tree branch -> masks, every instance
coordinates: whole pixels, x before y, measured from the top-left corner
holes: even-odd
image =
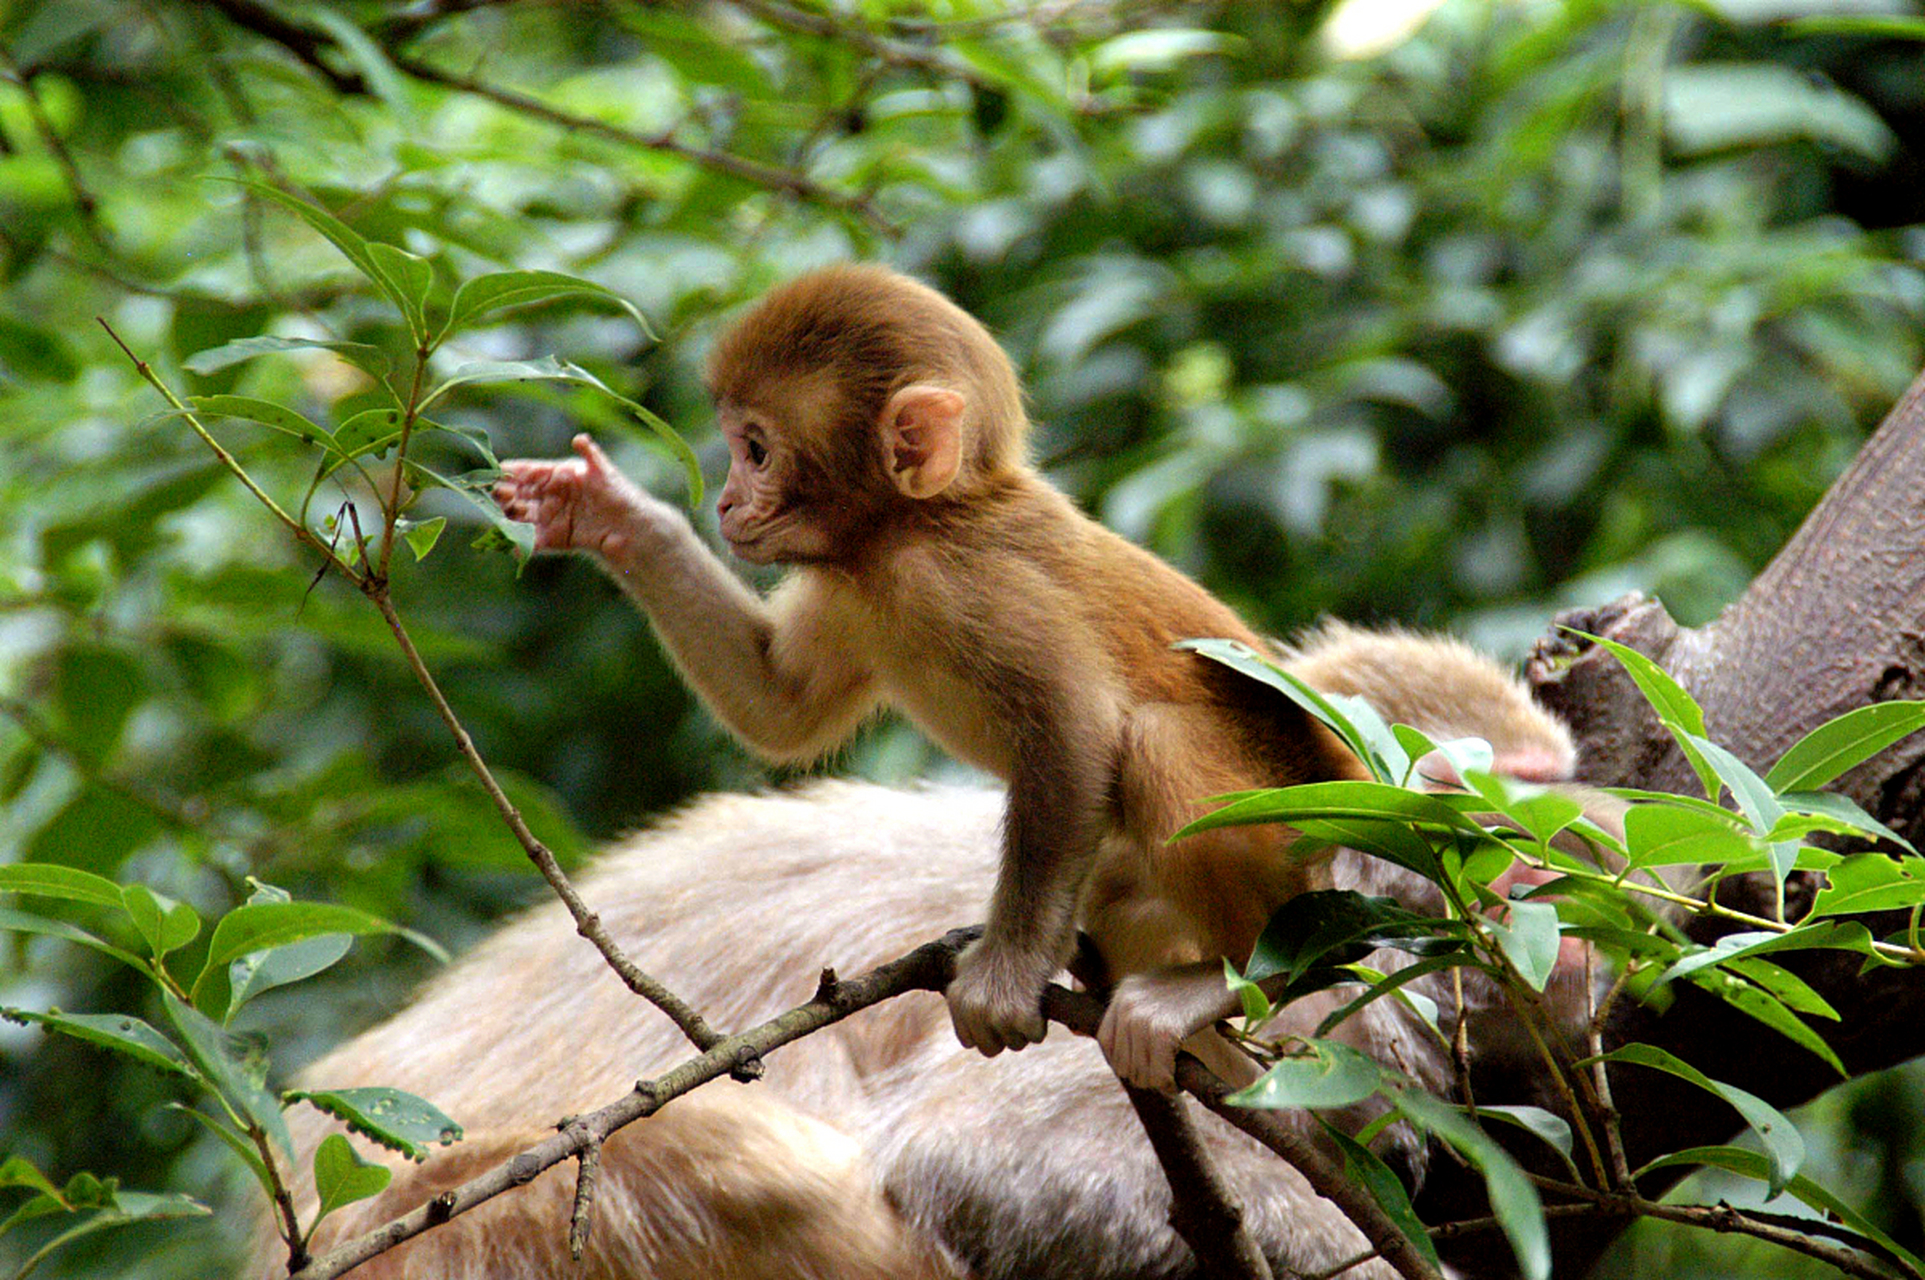
[[[725,1040],[692,1007],[631,961],[609,935],[598,914],[590,910],[566,876],[552,852],[529,829],[517,808],[500,787],[415,647],[388,594],[384,579],[365,579],[362,588],[389,627],[409,667],[453,737],[458,750],[524,851],[575,921],[578,933],[595,946],[612,969],[632,991],[666,1014],[698,1049],[709,1051]],[[760,1076],[760,1063],[745,1059],[734,1065],[731,1072],[744,1081]]]
[[[798,172],[715,149],[698,147],[679,141],[668,132],[646,133],[560,110],[526,94],[493,85],[474,77],[445,71],[412,57],[393,55],[397,68],[420,80],[470,93],[567,130],[606,138],[627,145],[679,157],[701,167],[775,191],[784,192],[854,216],[879,233],[892,236],[898,229],[865,197],[837,191]]]
[[[591,1141],[602,1141],[618,1130],[657,1111],[668,1101],[793,1041],[891,997],[915,990],[941,991],[953,972],[955,958],[980,930],[957,930],[851,981],[827,978],[815,998],[754,1028],[717,1042],[707,1052],[653,1079],[639,1082],[634,1091],[595,1112],[579,1117],[564,1130],[515,1157],[381,1227],[338,1246],[291,1275],[288,1280],[331,1280],[384,1251],[527,1181],[552,1166],[577,1157]]]
[[[1243,1212],[1201,1144],[1182,1098],[1172,1097],[1124,1083],[1123,1088],[1137,1114],[1168,1181],[1172,1197],[1170,1225],[1189,1246],[1203,1274],[1251,1280],[1272,1280],[1273,1274],[1264,1255],[1245,1223]]]
[[[878,35],[864,27],[844,23],[826,15],[805,11],[771,0],[726,0],[734,7],[768,24],[853,47],[885,63],[927,72],[948,79],[959,80],[981,89],[996,90],[995,86],[973,69],[944,53],[914,44]]]
[[[857,978],[843,981],[826,970],[814,998],[756,1027],[718,1041],[700,1056],[636,1086],[635,1091],[596,1111],[573,1119],[556,1135],[376,1229],[339,1245],[292,1274],[288,1280],[330,1280],[387,1250],[532,1179],[555,1164],[580,1157],[586,1147],[655,1112],[672,1099],[868,1007],[913,990],[942,991],[953,975],[957,955],[981,933],[977,927],[955,930]],[[1441,1280],[1367,1193],[1346,1179],[1308,1137],[1293,1131],[1273,1113],[1227,1106],[1228,1087],[1192,1057],[1178,1057],[1178,1085],[1296,1168],[1314,1190],[1337,1205],[1404,1280]],[[1052,985],[1045,991],[1044,1014],[1081,1035],[1092,1036],[1101,1019],[1102,1005],[1089,995]]]

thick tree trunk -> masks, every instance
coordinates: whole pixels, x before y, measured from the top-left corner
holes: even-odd
[[[1558,622],[1631,645],[1663,664],[1702,704],[1710,736],[1762,771],[1803,734],[1833,716],[1870,702],[1925,696],[1925,375],[1921,374],[1817,509],[1739,601],[1703,629],[1680,629],[1657,603],[1638,596]],[[1613,657],[1559,632],[1541,642],[1529,675],[1539,695],[1569,720],[1580,738],[1582,776],[1592,783],[1691,792],[1697,778]],[[1610,1044],[1638,1040],[1666,1047],[1716,1078],[1741,1086],[1784,1108],[1805,1101],[1837,1081],[1836,1073],[1812,1054],[1688,984],[1676,984],[1676,1001],[1664,1015],[1637,1005],[1624,1005],[1610,1030]],[[1840,1023],[1817,1025],[1853,1074],[1879,1070],[1925,1052],[1925,972],[1885,969],[1861,976],[1859,958],[1835,952],[1802,952],[1782,961],[1812,984],[1841,1014]],[[1663,1150],[1728,1140],[1738,1126],[1732,1113],[1699,1091],[1661,1073],[1623,1066],[1612,1070],[1612,1084],[1633,1168]],[[1853,771],[1833,785],[1915,844],[1925,845],[1925,735],[1919,733]],[[1560,1276],[1580,1275],[1622,1227],[1622,1221],[1554,1220]],[[1482,1199],[1475,1177],[1441,1162],[1418,1207],[1430,1221],[1472,1212]],[[1758,876],[1728,885],[1721,896],[1733,906],[1769,915],[1773,894],[1768,877]],[[1503,1273],[1508,1261],[1501,1241],[1468,1240],[1460,1262],[1481,1274]],[[1478,1087],[1482,1098],[1529,1091],[1529,1082],[1488,1081]],[[1701,942],[1730,929],[1700,919],[1688,929]],[[1789,910],[1809,901],[1814,885],[1788,886]],[[1903,920],[1866,919],[1876,934],[1903,928]]]

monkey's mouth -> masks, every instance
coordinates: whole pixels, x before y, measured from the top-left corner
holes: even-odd
[[[736,557],[747,562],[760,565],[773,562],[776,557],[772,552],[762,546],[763,538],[761,534],[733,534],[724,528],[721,534]]]

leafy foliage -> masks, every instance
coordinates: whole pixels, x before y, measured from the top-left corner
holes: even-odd
[[[1245,1011],[1246,1033],[1258,1035],[1278,1007],[1309,992],[1363,979],[1363,989],[1318,1028],[1319,1038],[1368,1003],[1440,968],[1474,969],[1497,987],[1538,1046],[1553,1044],[1570,1015],[1541,1000],[1565,938],[1582,939],[1612,959],[1620,974],[1614,989],[1655,1000],[1668,982],[1691,981],[1847,1075],[1834,1049],[1810,1019],[1838,1022],[1839,1014],[1795,975],[1762,957],[1789,950],[1832,949],[1863,956],[1866,966],[1925,963],[1916,933],[1883,941],[1837,916],[1925,904],[1917,851],[1839,797],[1789,788],[1836,777],[1925,724],[1925,703],[1895,702],[1845,714],[1800,739],[1768,772],[1777,788],[1702,734],[1705,717],[1689,693],[1648,657],[1617,643],[1587,636],[1617,657],[1707,782],[1708,802],[1629,792],[1623,838],[1579,817],[1579,806],[1538,787],[1469,770],[1464,794],[1431,795],[1409,762],[1434,747],[1419,730],[1385,722],[1356,698],[1327,698],[1252,650],[1221,641],[1186,646],[1291,696],[1347,743],[1375,781],[1309,784],[1235,796],[1177,835],[1251,822],[1286,822],[1314,841],[1339,840],[1434,882],[1446,915],[1426,921],[1389,900],[1336,892],[1300,895],[1276,913],[1242,974],[1230,974]],[[1396,1113],[1453,1146],[1483,1174],[1492,1207],[1527,1277],[1549,1276],[1548,1234],[1538,1191],[1511,1154],[1479,1126],[1483,1111],[1443,1103],[1342,1043],[1312,1038],[1266,1046],[1275,1065],[1231,1101],[1254,1107],[1344,1108],[1380,1095]],[[1737,1110],[1764,1156],[1735,1159],[1726,1147],[1664,1153],[1631,1176],[1692,1161],[1763,1181],[1768,1199],[1791,1188],[1806,1157],[1806,1139],[1788,1118],[1751,1092],[1717,1080],[1655,1045],[1630,1043],[1568,1065],[1544,1048],[1542,1068],[1556,1078],[1611,1063],[1669,1072]],[[1535,1108],[1498,1114],[1556,1145],[1577,1186],[1623,1194],[1597,1153],[1616,1136],[1597,1105],[1578,1109],[1595,1177],[1572,1159],[1570,1127]],[[1717,902],[1716,885],[1727,874],[1769,868],[1780,888],[1776,919],[1749,917]],[[1784,913],[1783,879],[1793,865],[1823,871],[1827,882],[1804,918],[1791,924]],[[1708,946],[1691,942],[1644,901],[1662,903],[1666,912],[1722,916],[1740,926]],[[1841,855],[1801,843],[1816,831],[1898,842],[1907,856]],[[1557,877],[1504,898],[1493,884],[1517,860]],[[1417,958],[1386,975],[1359,964],[1377,946],[1409,951]],[[1404,1192],[1364,1179],[1384,1208],[1410,1231]],[[1640,873],[1687,862],[1693,880],[1682,885]],[[1881,1251],[1890,1239],[1854,1213],[1855,1229]],[[1582,835],[1580,850],[1550,843],[1567,827]],[[1567,1099],[1608,1097],[1566,1083],[1557,1091]],[[1547,823],[1546,798],[1567,801]],[[1715,804],[1728,789],[1734,809]]]
[[[715,462],[695,370],[715,317],[800,266],[849,255],[882,255],[938,281],[998,330],[1027,377],[1051,474],[1114,525],[1182,564],[1275,632],[1324,614],[1444,623],[1513,649],[1555,603],[1655,588],[1684,620],[1709,616],[1782,540],[1919,364],[1920,271],[1901,228],[1919,222],[1917,48],[1903,24],[1762,25],[1737,13],[1589,0],[1511,11],[1455,0],[1412,36],[1348,57],[1329,5],[1071,5],[1048,22],[993,1],[802,6],[830,35],[736,4],[209,6],[177,1],[25,0],[0,17],[0,670],[0,877],[13,946],[5,994],[53,1034],[0,1057],[23,1147],[45,1169],[99,1168],[211,1195],[188,1144],[238,1137],[227,1105],[158,1127],[144,1118],[183,1083],[252,1095],[254,1071],[198,1019],[271,1033],[278,1061],[296,1061],[403,989],[419,953],[369,922],[393,920],[458,943],[527,890],[525,861],[451,747],[380,616],[270,520],[93,321],[103,316],[210,436],[322,546],[364,568],[361,540],[389,518],[413,565],[390,566],[412,637],[516,806],[560,857],[695,790],[763,778],[696,709],[629,609],[580,566],[470,553],[495,518],[480,494],[497,455],[551,453],[577,428],[619,438],[622,464],[658,488],[696,487],[694,461]],[[1638,804],[1626,852],[1641,869],[1724,856],[1728,868],[1821,864],[1803,836],[1864,823],[1816,794],[1836,742],[1765,775],[1770,831],[1675,800]],[[202,1248],[72,1243],[42,1270],[205,1275]],[[1826,911],[1917,900],[1904,864],[1874,853],[1831,864]],[[1811,1019],[1760,951],[1666,980],[1723,981]],[[1379,811],[1334,819],[1328,832],[1429,864],[1432,839]],[[847,762],[884,778],[930,767],[922,746],[885,727]],[[209,964],[214,946],[268,921],[299,922],[272,947]],[[1542,955],[1546,915],[1523,911],[1508,956]],[[1509,799],[1521,822],[1556,826],[1542,799]],[[1466,934],[1419,961],[1446,967],[1473,947]],[[1387,765],[1415,749],[1395,734],[1371,740]],[[397,417],[415,415],[396,488]],[[1839,943],[1879,950],[1847,919]],[[1615,918],[1584,929],[1644,937]]]

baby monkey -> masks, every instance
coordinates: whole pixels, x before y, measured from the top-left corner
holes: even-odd
[[[732,461],[718,504],[722,536],[742,560],[792,567],[766,600],[745,585],[705,547],[679,512],[627,481],[587,436],[575,437],[573,459],[508,462],[494,495],[508,516],[534,524],[536,549],[594,554],[646,613],[680,671],[715,714],[752,748],[778,762],[818,759],[882,705],[897,708],[951,754],[1007,780],[1003,850],[984,935],[963,954],[946,999],[959,1040],[989,1056],[1042,1039],[1041,991],[1069,958],[1079,918],[1120,987],[1098,1037],[1116,1072],[1142,1087],[1169,1087],[1176,1045],[1204,1025],[1193,1001],[1161,1002],[1167,978],[1220,973],[1221,958],[1244,959],[1277,906],[1326,880],[1322,861],[1291,856],[1292,833],[1276,827],[1236,827],[1168,843],[1214,794],[1362,774],[1335,738],[1277,693],[1172,644],[1188,637],[1229,637],[1261,649],[1264,643],[1227,607],[1178,571],[1082,514],[1029,465],[1022,394],[1007,357],[982,325],[935,290],[878,266],[845,265],[812,273],[770,292],[715,344],[707,375]]]

